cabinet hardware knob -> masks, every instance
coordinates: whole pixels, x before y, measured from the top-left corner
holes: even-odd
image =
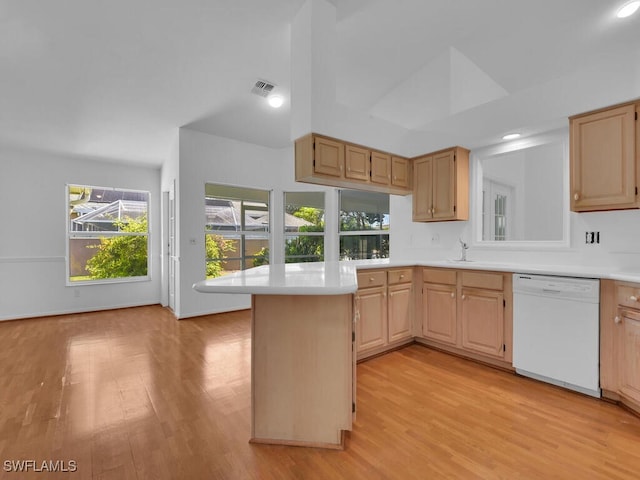
[[[403,279],[404,278],[404,274],[401,274],[400,277],[400,279]]]
[[[631,301],[636,302],[638,301],[638,297],[634,295],[630,296],[629,299]]]
[[[622,320],[621,319],[619,316],[617,316],[614,318],[614,322],[617,324],[621,323]]]
[[[577,193],[574,193],[574,200],[577,200],[575,201],[579,200],[580,196],[579,193],[575,192]]]
[[[374,277],[370,277],[369,281],[372,282],[375,280]]]
[[[397,180],[397,176],[394,175],[393,178],[393,180]]]
[[[461,298],[463,299],[461,300],[466,300],[466,295],[463,294]]]
[[[455,293],[451,292],[450,296],[452,297],[450,298],[455,298]]]

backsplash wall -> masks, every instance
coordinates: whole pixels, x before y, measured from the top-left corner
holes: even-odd
[[[611,211],[607,212],[569,213],[570,229],[570,243],[568,247],[550,249],[542,247],[522,247],[506,246],[491,247],[474,244],[470,221],[421,223],[411,221],[412,204],[412,196],[405,197],[391,196],[391,258],[399,260],[432,260],[455,259],[460,257],[459,237],[471,245],[466,255],[470,260],[543,265],[574,265],[612,268],[616,270],[640,270],[640,210]],[[588,231],[600,232],[600,244],[585,244],[585,233]]]

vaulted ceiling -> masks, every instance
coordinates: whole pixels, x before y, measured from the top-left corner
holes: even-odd
[[[167,157],[179,126],[272,147],[283,147],[291,144],[291,23],[305,0],[66,0],[57,2],[37,0],[0,0],[0,144],[96,158],[160,165]],[[589,0],[333,0],[336,10],[336,100],[344,109],[378,120],[406,132],[411,141],[401,153],[408,155],[457,144],[473,148],[498,142],[503,134],[515,129],[530,134],[566,125],[566,116],[640,96],[640,14],[619,20],[614,13],[625,1]],[[270,80],[286,101],[277,111],[249,92],[257,79]]]

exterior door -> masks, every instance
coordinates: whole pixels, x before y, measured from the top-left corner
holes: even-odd
[[[173,191],[169,192],[169,206],[168,249],[169,261],[168,284],[168,305],[171,310],[175,312],[176,310],[176,274],[178,259],[175,249],[176,236],[175,205],[175,181]]]

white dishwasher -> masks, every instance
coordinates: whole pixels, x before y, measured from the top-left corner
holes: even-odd
[[[596,397],[600,397],[599,374],[599,279],[593,279],[535,275],[515,273],[513,277],[513,364],[517,373]]]

